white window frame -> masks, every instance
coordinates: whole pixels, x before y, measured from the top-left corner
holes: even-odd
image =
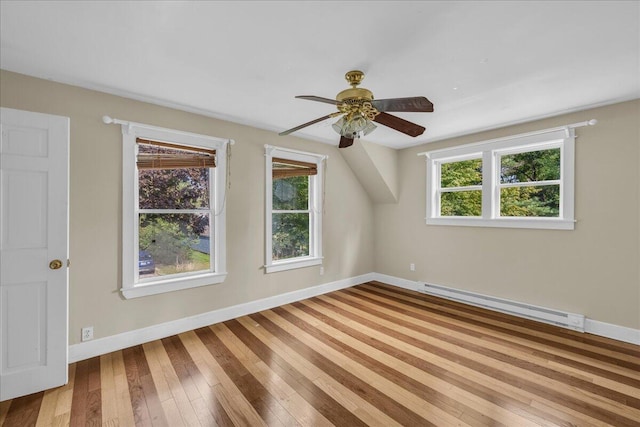
[[[575,226],[574,211],[575,130],[569,127],[518,135],[421,153],[426,156],[426,223],[430,225],[443,225],[546,229],[573,230]],[[500,183],[500,164],[501,156],[518,153],[550,149],[560,148],[560,179],[555,181],[541,181],[540,183],[560,186],[559,217],[500,217],[500,188],[514,185]],[[441,164],[482,157],[483,172],[481,189],[482,193],[482,213],[481,217],[461,216],[440,216],[441,172]],[[516,186],[534,186],[537,182],[526,182]],[[468,189],[479,189],[475,186]]]
[[[226,279],[226,222],[225,199],[228,144],[233,141],[213,137],[141,124],[124,122],[122,126],[123,144],[123,197],[122,254],[122,281],[121,292],[127,299],[220,283]],[[173,143],[190,147],[197,147],[216,150],[216,167],[210,169],[210,208],[212,235],[210,243],[213,256],[211,270],[160,277],[140,279],[138,263],[139,252],[138,233],[139,211],[138,204],[139,188],[136,161],[138,147],[137,138]]]
[[[318,265],[323,263],[322,246],[322,224],[323,206],[324,162],[327,156],[284,148],[265,145],[265,157],[266,161],[265,176],[266,211],[265,222],[266,236],[265,241],[266,245],[265,249],[266,253],[265,270],[269,273]],[[309,176],[309,214],[310,220],[309,255],[283,260],[273,260],[272,230],[273,198],[272,190],[273,186],[272,171],[273,157],[316,164],[317,174]]]

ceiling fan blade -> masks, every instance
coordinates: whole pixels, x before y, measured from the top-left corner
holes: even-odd
[[[374,121],[381,124],[408,135],[414,137],[421,135],[426,129],[421,126],[405,120],[401,118],[382,112],[375,116]]]
[[[338,148],[346,148],[354,144],[354,139],[341,136],[340,141]]]
[[[306,127],[325,120],[336,116],[336,115],[337,114],[334,113],[327,115],[311,121],[295,127],[284,131],[279,133],[280,137],[281,136],[287,135]]]
[[[425,97],[410,97],[408,98],[400,98],[386,99],[372,100],[371,103],[378,111],[383,112],[391,111],[394,112],[433,112],[434,110],[433,104]]]
[[[339,102],[333,99],[325,98],[316,96],[308,95],[303,95],[299,96],[294,97],[296,98],[309,100],[326,103],[334,105],[338,105],[340,103]]]

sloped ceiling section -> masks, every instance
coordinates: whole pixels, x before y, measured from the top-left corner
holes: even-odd
[[[397,150],[361,140],[358,140],[351,147],[339,150],[347,163],[354,172],[363,187],[367,192],[371,199],[375,203],[397,203],[398,199],[398,191]]]

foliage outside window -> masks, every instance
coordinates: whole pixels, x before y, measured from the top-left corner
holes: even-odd
[[[563,129],[544,133],[523,135],[423,153],[427,158],[427,224],[487,226],[525,228],[573,229],[574,139],[574,129]]]
[[[561,158],[561,148],[552,149],[530,151],[514,154],[499,156],[500,190],[500,216],[509,217],[553,217],[558,218],[560,214]]]
[[[467,160],[443,163],[440,166],[441,170],[440,195],[440,216],[481,216],[482,176],[482,160],[478,158]]]
[[[267,146],[266,198],[267,202],[266,271],[271,272],[322,264],[321,228],[322,208],[322,185],[320,164],[325,157],[314,154]]]
[[[144,125],[132,124],[123,127],[123,277],[122,293],[128,298],[148,295],[222,282],[225,277],[225,219],[224,206],[227,140]]]
[[[155,168],[141,168],[139,160],[138,165],[138,216],[138,230],[139,252],[150,255],[155,267],[155,271],[147,269],[145,265],[139,265],[139,280],[198,271],[214,271],[211,262],[211,248],[209,236],[211,227],[210,189],[211,167],[175,167],[159,166]],[[166,158],[192,158],[205,157],[189,150],[158,147],[151,144],[138,143],[138,159],[155,157]]]

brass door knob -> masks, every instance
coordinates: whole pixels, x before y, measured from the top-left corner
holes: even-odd
[[[53,270],[59,269],[61,268],[63,264],[61,260],[57,259],[53,260],[49,263],[49,268]]]

